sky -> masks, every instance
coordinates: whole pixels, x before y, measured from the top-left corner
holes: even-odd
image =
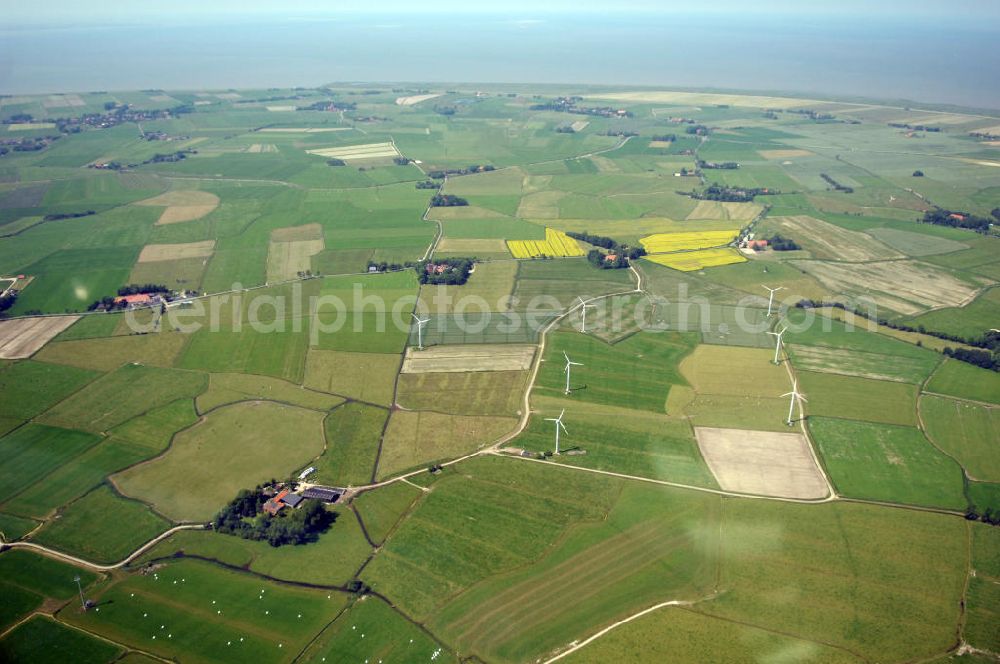
[[[22,23],[100,23],[143,22],[194,17],[226,17],[245,20],[257,17],[278,15],[285,16],[335,15],[339,13],[383,13],[392,14],[419,13],[540,15],[563,12],[624,13],[633,12],[757,14],[832,15],[887,18],[895,17],[980,16],[986,19],[1000,18],[1000,3],[995,0],[808,0],[716,0],[708,3],[686,0],[620,0],[613,3],[591,0],[422,0],[339,0],[335,2],[314,0],[172,0],[168,3],[140,2],[133,0],[102,0],[96,4],[74,0],[49,0],[39,3],[28,3],[17,0],[0,0],[4,7],[3,14],[8,25]]]

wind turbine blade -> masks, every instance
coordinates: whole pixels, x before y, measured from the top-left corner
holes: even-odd
[[[565,413],[565,409],[562,409],[560,414],[558,418],[557,418],[561,423],[562,418]]]
[[[419,322],[420,320],[418,316],[414,313],[411,313],[411,315],[415,320]]]
[[[563,355],[564,353],[564,357],[567,363],[571,363],[568,357],[568,355],[564,350]]]
[[[807,399],[802,395],[800,394],[796,397],[801,401],[808,403],[808,399]]]
[[[791,392],[780,395],[780,398],[791,396],[797,393]]]
[[[568,433],[568,432],[564,424],[563,424],[560,419],[559,424],[559,425],[564,433]]]

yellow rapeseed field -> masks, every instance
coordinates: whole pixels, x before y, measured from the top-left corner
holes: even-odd
[[[546,238],[542,241],[520,240],[511,240],[506,243],[514,258],[529,258],[539,256],[563,257],[578,256],[583,256],[584,252],[574,240],[561,231],[546,228]]]
[[[737,237],[739,229],[717,231],[703,231],[660,233],[641,238],[640,242],[649,254],[714,247],[727,244]]]
[[[738,263],[747,260],[733,248],[719,248],[677,253],[649,255],[645,257],[646,260],[675,269],[683,271],[693,271],[705,268]]]

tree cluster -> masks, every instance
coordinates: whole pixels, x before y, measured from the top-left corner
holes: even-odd
[[[779,234],[775,234],[775,235],[767,239],[770,248],[775,251],[792,251],[801,249],[801,246],[797,244],[793,239],[783,237]]]
[[[606,249],[608,254],[598,249],[594,249],[587,253],[587,260],[594,266],[601,269],[616,269],[628,267],[629,261],[639,258],[647,253],[642,246],[632,247],[620,243],[612,238],[605,236],[593,235],[586,232],[581,233],[567,232],[569,237]],[[608,259],[611,254],[614,258]]]
[[[431,189],[436,190],[440,188],[442,184],[429,180],[420,181],[415,184],[416,189]]]
[[[739,163],[730,161],[728,162],[712,162],[701,160],[699,159],[696,163],[699,168],[710,170],[734,170],[739,168]]]
[[[475,173],[494,171],[495,167],[487,164],[485,165],[475,164],[463,169],[439,169],[428,172],[428,177],[435,179],[443,179],[447,176],[452,175],[465,175]]]
[[[16,302],[18,292],[13,290],[8,293],[0,297],[0,314],[2,314],[9,310]]]
[[[393,160],[396,165],[405,166],[411,164],[412,160],[406,157],[400,156],[393,159]]]
[[[699,200],[707,200],[723,202],[752,202],[757,195],[774,195],[780,193],[778,190],[762,188],[751,188],[721,185],[716,183],[707,187],[701,191],[693,191],[687,194],[692,198]]]
[[[984,350],[945,347],[943,353],[947,356],[986,369],[996,371],[1000,371],[1000,363],[994,353]]]
[[[412,267],[414,264],[410,262],[404,264],[396,263],[389,263],[385,261],[377,262],[373,261],[369,261],[367,265],[369,272],[373,266],[377,272],[391,272],[400,271],[408,267]]]
[[[839,191],[845,193],[853,193],[853,188],[842,184],[838,182],[832,177],[825,173],[821,173],[820,175],[822,179],[828,183],[834,190]]]
[[[318,101],[306,106],[300,106],[295,109],[298,111],[320,111],[329,112],[350,111],[356,109],[356,104],[352,102],[334,101]]]
[[[663,134],[659,135],[655,135],[651,136],[651,141],[668,142],[675,142],[677,138],[675,134]]]
[[[689,126],[685,129],[687,134],[692,135],[702,136],[706,136],[710,134],[710,128],[702,124],[697,124]]]
[[[941,128],[936,126],[930,126],[919,124],[913,125],[908,123],[890,122],[889,121],[888,126],[895,128],[905,129],[915,131],[922,131],[932,133],[936,133],[941,131]]]
[[[263,493],[263,485],[251,490],[241,490],[233,500],[219,511],[213,521],[213,527],[218,532],[237,536],[249,540],[266,541],[274,547],[290,544],[298,545],[316,541],[321,533],[325,532],[336,519],[336,513],[326,509],[320,500],[304,500],[298,509],[287,508],[272,516],[262,511],[264,503],[269,499]]]
[[[346,161],[338,158],[329,158],[326,162],[328,166],[335,167],[346,166]]]
[[[1000,525],[1000,511],[995,511],[988,506],[981,514],[976,507],[970,505],[967,509],[965,515],[965,519],[972,521],[980,521],[986,524],[995,526]]]
[[[467,200],[458,196],[447,194],[439,194],[434,195],[431,199],[430,204],[431,207],[445,207],[466,206],[470,205]]]
[[[79,218],[89,216],[96,214],[95,210],[88,210],[83,212],[65,213],[56,213],[45,215],[43,218],[44,221],[52,221],[70,219]]]
[[[146,283],[148,284],[130,284],[119,288],[117,292],[119,296],[123,296],[144,293],[169,293],[170,289],[166,286],[162,284]]]
[[[955,212],[940,208],[926,211],[922,219],[923,223],[969,229],[982,233],[987,233],[991,225],[990,220],[967,213],[961,212]]]
[[[419,282],[423,284],[438,285],[462,285],[466,283],[474,265],[474,260],[470,258],[449,258],[429,261],[421,261],[415,265]]]

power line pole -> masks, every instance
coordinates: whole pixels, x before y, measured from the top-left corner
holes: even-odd
[[[85,612],[87,608],[81,584],[81,579],[79,575],[74,576],[74,580],[77,584],[81,602],[81,607]]]

